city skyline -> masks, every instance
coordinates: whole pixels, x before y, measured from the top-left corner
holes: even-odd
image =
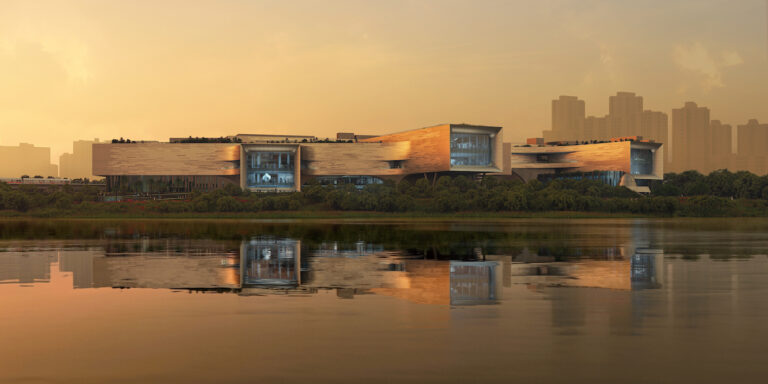
[[[551,127],[541,131],[536,139],[526,137],[526,143],[579,142],[603,142],[626,137],[634,137],[664,144],[666,149],[663,161],[667,168],[665,172],[681,172],[694,169],[704,174],[720,169],[735,171],[745,170],[758,174],[768,173],[768,125],[752,118],[743,124],[731,124],[712,118],[712,111],[705,106],[689,101],[684,103],[682,108],[673,108],[670,113],[645,109],[643,96],[633,92],[617,91],[615,95],[608,96],[608,114],[604,116],[586,116],[586,101],[576,96],[561,95],[551,102]],[[99,177],[92,174],[92,144],[110,142],[96,139],[90,140],[76,140],[72,142],[72,151],[60,154],[58,165],[52,157],[50,148],[22,142],[17,146],[0,146],[0,159],[4,165],[0,171],[0,177],[47,176],[74,179],[84,178],[93,179]],[[281,140],[288,137],[295,139],[310,138],[312,142],[319,138],[313,136],[281,135],[277,133],[258,140]],[[336,139],[343,137],[351,139],[374,137],[352,133],[336,132]],[[185,138],[172,137],[149,142],[177,142]],[[28,158],[26,162],[15,162],[19,158]],[[133,140],[146,141],[134,136]],[[511,142],[518,146],[524,142]],[[669,155],[676,152],[677,156]]]
[[[745,124],[734,125],[712,118],[714,112],[705,105],[700,105],[693,101],[686,101],[681,108],[673,108],[670,114],[644,109],[644,97],[633,92],[620,91],[608,98],[609,113],[604,116],[586,116],[586,101],[574,96],[562,95],[552,101],[552,116],[550,129],[543,130],[540,138],[528,140],[528,144],[538,143],[577,142],[601,142],[630,137],[647,141],[661,142],[665,144],[664,162],[667,167],[664,171],[677,173],[692,170],[707,174],[715,170],[726,169],[730,171],[748,171],[760,175],[768,172],[768,124],[761,123],[756,119],[751,119]]]
[[[507,126],[507,141],[520,142],[550,126],[547,101],[559,94],[579,95],[587,100],[600,100],[618,90],[630,90],[645,97],[648,110],[668,112],[689,100],[714,110],[713,118],[735,126],[754,118],[768,122],[768,112],[759,104],[768,97],[768,66],[766,60],[766,2],[759,0],[738,2],[712,1],[645,2],[637,5],[614,1],[554,1],[483,3],[461,1],[372,3],[343,1],[326,4],[255,2],[189,2],[137,3],[78,1],[64,5],[56,2],[5,1],[0,8],[0,129],[0,146],[31,142],[51,148],[54,160],[67,151],[72,139],[130,137],[161,141],[173,136],[216,136],[237,132],[281,131],[332,137],[335,132],[379,133],[452,121]],[[585,114],[599,117],[608,113],[607,105],[591,103]]]
[[[586,116],[587,102],[576,96],[562,95],[551,101],[551,126],[532,136],[543,138],[542,143],[559,141],[574,142],[606,141],[624,137],[636,137],[665,144],[664,162],[668,167],[667,172],[681,172],[687,170],[696,170],[705,174],[718,169],[727,169],[731,171],[747,170],[757,174],[768,172],[768,125],[752,118],[741,124],[721,121],[711,117],[716,115],[707,106],[691,101],[684,102],[681,108],[672,108],[669,113],[645,109],[644,97],[633,92],[617,91],[615,95],[608,96],[608,113],[604,116]],[[58,164],[51,154],[51,148],[22,142],[17,146],[0,146],[0,158],[6,166],[0,171],[0,177],[18,177],[23,174],[69,178],[98,178],[90,173],[92,157],[91,144],[110,142],[96,138],[91,140],[74,140],[70,151],[60,154]],[[19,163],[15,172],[13,159],[25,156],[34,157],[34,163]],[[369,136],[337,132],[329,137],[373,137]],[[171,137],[148,142],[172,142],[184,139]],[[280,140],[283,136],[276,132],[271,140]],[[304,138],[313,136],[297,136],[287,133],[286,137]],[[514,145],[524,144],[524,141],[512,141]],[[129,138],[133,140],[148,141],[139,137]],[[50,158],[50,164],[45,165],[45,157]],[[677,150],[677,157],[670,155]],[[531,136],[526,139],[530,145]],[[692,108],[692,113],[684,112]]]

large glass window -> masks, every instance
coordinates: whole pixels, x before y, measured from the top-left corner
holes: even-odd
[[[251,188],[291,188],[295,187],[295,152],[248,152],[246,161],[247,163],[247,186]]]
[[[631,151],[631,174],[649,175],[653,173],[653,152],[648,149],[635,149],[634,147]]]
[[[450,156],[451,166],[491,166],[491,140],[490,135],[486,134],[462,133],[451,133],[451,152]]]

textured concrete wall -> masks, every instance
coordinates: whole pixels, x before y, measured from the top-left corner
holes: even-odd
[[[511,161],[511,166],[513,173],[517,165],[526,165],[520,168],[529,168],[532,164],[541,169],[560,168],[571,163],[574,167],[570,170],[579,172],[600,171],[619,171],[630,172],[630,141],[620,142],[566,146],[534,147],[518,147],[512,148]],[[541,154],[550,157],[550,163],[536,163],[536,157]]]
[[[180,144],[158,143],[136,143],[132,144],[93,144],[93,171],[95,175],[103,176],[112,175],[239,175],[240,144]]]
[[[312,176],[335,175],[358,175],[385,176],[404,175],[405,168],[390,168],[390,161],[403,161],[408,159],[411,147],[411,142],[389,142],[387,143],[317,143],[301,145],[302,158],[307,166],[301,171],[305,175]]]
[[[631,142],[626,141],[624,142],[619,142],[595,144],[572,146],[568,148],[576,149],[574,152],[565,156],[568,161],[575,161],[582,164],[576,171],[584,172],[595,171],[623,171],[626,173],[630,173],[630,148]]]
[[[386,135],[364,140],[366,142],[382,142],[386,143],[401,142],[410,142],[411,150],[410,158],[404,162],[404,173],[438,172],[450,171],[450,124],[442,125]]]

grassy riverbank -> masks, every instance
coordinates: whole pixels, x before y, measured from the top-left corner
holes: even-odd
[[[305,185],[299,193],[248,193],[233,185],[208,193],[196,193],[186,200],[147,200],[148,195],[136,195],[136,201],[124,196],[123,201],[103,202],[96,193],[72,190],[66,187],[59,189],[12,188],[0,184],[0,216],[8,217],[117,218],[244,218],[248,219],[315,218],[500,218],[673,217],[768,217],[768,177],[739,172],[718,171],[706,176],[693,172],[667,175],[665,181],[651,184],[651,195],[641,195],[622,187],[614,187],[589,179],[565,179],[542,183],[536,180],[526,183],[488,178],[478,182],[466,177],[441,177],[433,183],[424,178],[413,182],[375,184],[359,189],[352,185],[335,186]]]
[[[395,220],[463,220],[511,219],[530,218],[562,218],[566,219],[575,218],[627,218],[660,217],[653,215],[622,213],[565,211],[527,212],[459,212],[452,213],[386,212],[351,211],[325,211],[321,210],[291,211],[241,212],[198,212],[166,213],[150,212],[116,213],[101,212],[91,213],[72,211],[45,210],[41,211],[18,212],[14,211],[0,211],[0,219],[24,219],[29,218],[48,219],[218,219],[257,220],[304,219],[334,220],[361,219],[378,221]]]

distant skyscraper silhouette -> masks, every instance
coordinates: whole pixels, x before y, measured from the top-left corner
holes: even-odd
[[[585,116],[585,102],[574,96],[561,96],[552,102],[552,129],[543,132],[544,141],[605,141],[612,138],[638,136],[648,140],[665,143],[665,162],[669,172],[681,172],[694,169],[705,174],[720,169],[747,170],[757,174],[768,174],[768,124],[761,124],[756,120],[750,120],[746,125],[739,125],[737,131],[737,152],[733,151],[732,127],[717,120],[710,121],[710,110],[705,107],[700,107],[694,102],[688,102],[681,108],[672,110],[672,126],[670,131],[668,115],[662,112],[643,109],[643,98],[631,92],[619,92],[609,98],[609,114],[603,117]]]
[[[737,170],[747,170],[754,173],[761,174],[765,174],[768,170],[768,164],[766,164],[768,149],[768,124],[761,124],[755,119],[750,119],[748,123],[737,127],[737,154],[733,168]]]
[[[46,147],[35,147],[33,144],[21,143],[17,146],[0,146],[0,177],[18,177],[25,175],[30,177],[39,176],[45,177],[50,176],[54,177],[58,175],[58,167],[50,162],[50,148]]]
[[[603,117],[590,116],[585,118],[585,102],[573,96],[561,96],[556,100],[552,100],[552,130],[542,132],[545,142],[558,141],[604,141],[618,137],[637,136],[663,143],[668,143],[668,119],[666,114],[662,112],[643,110],[643,98],[631,92],[619,92],[615,95],[609,97],[609,114]]]
[[[683,108],[672,110],[672,148],[670,170],[677,172],[694,169],[704,172],[710,168],[710,155],[712,151],[712,135],[710,125],[710,110],[705,107],[699,107],[695,102],[686,102]]]
[[[640,135],[645,138],[664,143],[669,143],[668,130],[668,117],[666,113],[656,111],[646,110],[642,112]]]
[[[609,126],[607,117],[600,117],[590,116],[585,119],[584,128],[584,139],[588,141],[595,140],[606,140],[610,138]]]
[[[643,98],[630,92],[617,92],[617,95],[609,97],[609,118],[612,135],[618,137],[634,136],[641,135],[641,123],[643,111]]]
[[[100,142],[96,138],[95,141],[80,140],[73,142],[73,153],[65,153],[60,156],[59,167],[59,176],[72,179],[83,178],[93,179],[92,170],[92,144]]]
[[[710,122],[710,126],[712,133],[712,149],[710,163],[710,169],[713,170],[729,168],[732,161],[732,127],[726,124],[722,124],[719,120],[713,120]]]
[[[545,141],[569,141],[582,140],[584,135],[585,102],[574,96],[560,96],[558,100],[552,100],[552,113],[551,130],[543,132]]]

